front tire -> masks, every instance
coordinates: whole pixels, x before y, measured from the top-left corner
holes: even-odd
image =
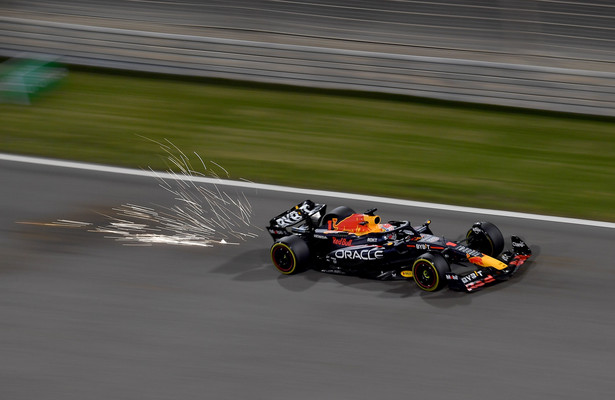
[[[497,226],[489,222],[477,222],[466,234],[467,243],[470,248],[492,257],[496,257],[504,250],[504,239],[502,233]]]
[[[418,287],[423,290],[429,292],[434,292],[443,288],[446,284],[446,273],[450,271],[450,266],[444,257],[438,254],[425,253],[415,260],[413,264],[412,271],[414,280]]]
[[[291,235],[283,237],[274,243],[271,248],[270,253],[273,264],[280,273],[287,275],[295,274],[306,270],[308,266],[310,257],[310,251],[306,242],[298,236]]]

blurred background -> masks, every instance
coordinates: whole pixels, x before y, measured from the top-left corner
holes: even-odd
[[[230,168],[234,175],[257,181],[369,193],[449,203],[480,206],[601,219],[614,219],[612,204],[615,104],[615,6],[609,1],[576,2],[543,0],[459,1],[244,1],[89,1],[0,1],[0,56],[5,58],[2,89],[5,102],[27,104],[39,95],[32,107],[4,106],[4,133],[0,150],[131,166],[164,168],[154,155],[158,149],[146,146],[138,135],[156,140],[169,139],[181,147],[203,153]],[[35,65],[18,63],[15,59],[37,59]]]
[[[1,51],[3,56],[16,56],[24,52],[46,53],[59,56],[67,63],[179,74],[395,93],[446,99],[606,115],[614,115],[615,7],[610,1],[582,2],[527,0],[433,2],[417,1],[242,1],[60,1],[2,1],[0,28],[2,35]]]

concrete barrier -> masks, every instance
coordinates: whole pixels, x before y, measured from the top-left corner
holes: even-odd
[[[55,55],[63,63],[205,77],[233,79],[314,87],[380,92],[458,101],[607,116],[615,116],[615,72],[551,67],[454,58],[436,57],[291,44],[286,44],[180,34],[166,33],[7,17],[0,17],[0,55],[10,57],[25,51]]]

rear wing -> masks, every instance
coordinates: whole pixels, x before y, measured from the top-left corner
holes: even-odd
[[[292,232],[288,229],[305,222],[309,228],[315,228],[326,211],[326,204],[317,204],[310,200],[305,200],[288,210],[271,219],[268,227],[267,228],[274,240],[276,240],[281,237],[290,235]]]

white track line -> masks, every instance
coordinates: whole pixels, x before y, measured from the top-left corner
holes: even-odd
[[[534,220],[615,229],[615,223],[544,215],[468,207],[431,203],[366,195],[308,189],[296,188],[248,182],[201,177],[196,177],[145,170],[141,170],[94,164],[16,155],[0,153],[0,160],[7,161],[99,172],[126,175],[168,179],[175,179],[212,184],[289,193],[311,196],[317,196],[341,198],[370,202],[449,211]]]

